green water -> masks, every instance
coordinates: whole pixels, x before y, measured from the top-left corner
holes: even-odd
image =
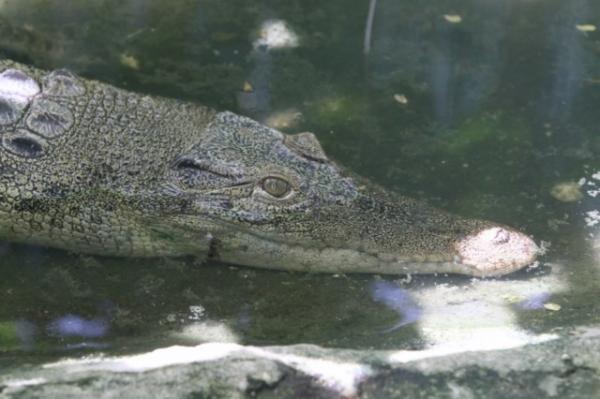
[[[265,120],[283,110],[298,116],[280,126],[284,132],[314,131],[328,154],[342,165],[382,185],[465,216],[486,218],[514,226],[551,245],[540,266],[499,280],[500,289],[529,281],[561,281],[540,285],[560,311],[515,307],[514,292],[505,301],[519,328],[537,334],[600,322],[600,308],[596,299],[600,291],[600,221],[594,221],[600,206],[600,155],[600,31],[600,3],[591,0],[499,1],[464,0],[447,2],[379,0],[376,5],[367,52],[365,46],[369,1],[341,0],[322,2],[303,0],[121,1],[0,0],[0,55],[43,68],[67,67],[80,74],[131,90],[195,101]],[[337,276],[265,271],[186,259],[116,259],[85,256],[6,243],[0,249],[0,365],[93,352],[123,353],[190,341],[180,333],[185,327],[199,322],[224,326],[246,344],[280,344],[311,343],[334,347],[420,349],[427,343],[415,322],[387,332],[402,315],[373,298],[373,283],[382,279],[377,276]],[[298,37],[298,46],[266,51],[253,47],[264,21],[281,19]],[[471,279],[448,276],[415,277],[411,279],[385,277],[413,294],[438,286],[472,287]],[[53,326],[66,315],[99,322],[104,330],[92,337],[58,335]],[[554,195],[557,185],[565,182],[581,194],[573,201],[561,201]],[[190,306],[202,306],[202,313],[190,311]]]

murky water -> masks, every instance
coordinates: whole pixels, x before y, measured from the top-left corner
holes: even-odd
[[[60,251],[9,244],[0,247],[0,366],[92,352],[129,353],[171,344],[226,340],[249,344],[283,344],[308,343],[347,348],[418,349],[449,345],[485,348],[490,339],[504,345],[524,343],[549,333],[566,333],[571,328],[600,321],[600,235],[600,31],[600,3],[590,0],[542,0],[424,2],[388,0],[375,1],[370,19],[368,0],[287,1],[118,1],[0,0],[0,55],[45,68],[68,67],[82,75],[129,89],[194,101],[248,115],[287,132],[314,131],[329,155],[350,169],[388,187],[465,216],[482,217],[517,227],[551,246],[538,266],[500,279],[481,280],[452,276],[317,275],[266,271],[187,259],[118,259],[75,255]]]

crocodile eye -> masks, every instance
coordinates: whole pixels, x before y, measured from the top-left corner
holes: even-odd
[[[262,180],[260,185],[263,190],[272,196],[276,198],[282,198],[289,193],[291,189],[291,185],[285,180],[281,178],[277,177],[267,177]]]

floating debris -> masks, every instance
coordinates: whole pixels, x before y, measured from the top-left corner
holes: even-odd
[[[173,323],[177,321],[177,315],[173,313],[171,313],[167,315],[165,319],[167,323]]]
[[[140,68],[140,64],[137,58],[136,58],[132,55],[126,53],[122,53],[120,56],[120,63],[124,66],[134,70],[139,70]]]
[[[242,88],[243,92],[252,92],[254,90],[253,87],[250,82],[246,81],[245,81]]]
[[[574,202],[579,200],[583,198],[583,193],[581,192],[580,185],[576,182],[562,182],[555,184],[550,191],[550,195],[554,198],[560,201],[565,202]]]
[[[592,227],[597,225],[600,224],[600,211],[596,210],[594,210],[586,212],[586,215],[584,219],[586,224],[588,227]]]
[[[591,24],[578,24],[575,26],[578,31],[586,33],[593,32],[597,30],[597,28],[595,25]]]
[[[275,112],[269,115],[264,121],[265,124],[270,127],[278,130],[291,128],[295,126],[302,118],[302,113],[297,110],[292,108],[286,110]]]
[[[544,309],[551,311],[559,311],[561,308],[562,307],[558,304],[554,303],[547,303],[543,305]]]
[[[188,317],[189,320],[199,320],[203,318],[205,314],[205,308],[201,305],[191,305],[193,306],[189,306],[189,310],[190,314]]]
[[[404,105],[408,103],[408,101],[407,97],[403,94],[394,94],[393,99],[400,104]]]
[[[462,22],[462,18],[460,15],[456,14],[446,14],[443,16],[446,21],[453,24],[457,24]]]
[[[254,48],[263,47],[270,49],[293,48],[299,46],[299,41],[298,37],[287,25],[285,21],[281,20],[269,20],[264,22],[260,30],[258,39],[254,43]]]
[[[600,172],[597,172],[592,175],[590,179],[588,180],[584,178],[580,179],[579,183],[581,187],[586,187],[585,191],[588,196],[595,198],[600,195],[600,187],[598,181],[600,181]]]

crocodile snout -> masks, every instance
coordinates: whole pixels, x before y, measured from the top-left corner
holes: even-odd
[[[541,251],[534,241],[525,234],[503,227],[490,227],[465,237],[455,245],[458,253],[460,263],[473,268],[473,274],[479,276],[490,276],[507,274],[533,263]]]

